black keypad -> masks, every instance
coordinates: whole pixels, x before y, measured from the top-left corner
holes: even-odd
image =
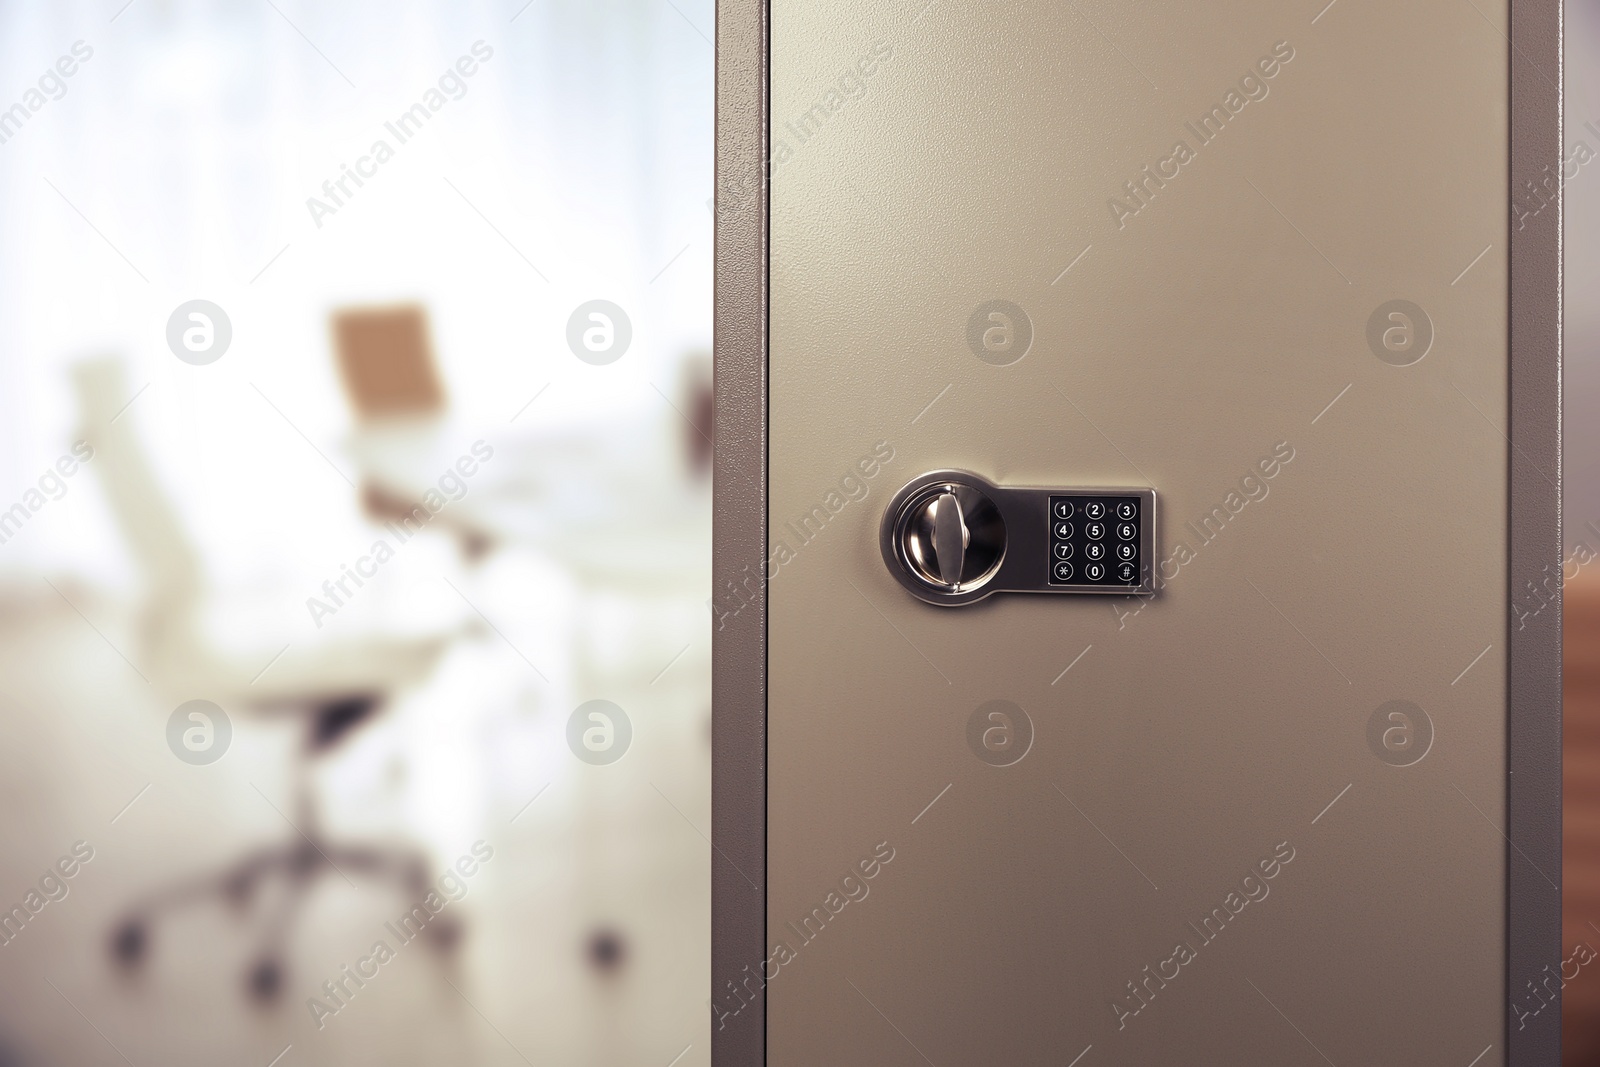
[[[1111,589],[1121,586],[1138,586],[1140,579],[1139,548],[1144,520],[1140,499],[1136,497],[1075,494],[1050,496],[1050,554],[1046,564],[1051,585],[1101,586]],[[1082,522],[1064,521],[1070,516],[1081,516]]]

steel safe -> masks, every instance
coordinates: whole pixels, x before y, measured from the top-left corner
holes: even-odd
[[[1556,0],[1113,2],[1106,0],[722,0],[718,8],[713,926],[712,1058],[733,1065],[1512,1064],[1557,1063],[1561,988],[1559,379],[1560,187],[1573,174],[1560,131],[1560,9]]]

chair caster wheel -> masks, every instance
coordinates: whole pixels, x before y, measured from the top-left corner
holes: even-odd
[[[453,953],[462,940],[465,932],[464,924],[452,917],[441,916],[428,925],[426,932],[430,947],[435,951],[447,955]]]
[[[623,936],[614,929],[600,928],[591,933],[586,946],[586,955],[589,963],[599,974],[610,975],[616,973],[626,961],[627,953],[627,945]]]
[[[148,935],[145,923],[138,919],[129,919],[120,924],[113,934],[111,948],[114,956],[121,965],[132,967],[142,962],[148,946]]]
[[[283,984],[283,968],[277,960],[269,958],[259,961],[250,969],[247,979],[248,993],[256,1000],[265,1002],[274,1000],[280,992]]]

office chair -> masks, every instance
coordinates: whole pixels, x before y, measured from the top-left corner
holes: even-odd
[[[329,320],[338,373],[357,423],[355,440],[358,452],[375,447],[383,451],[423,449],[446,422],[448,400],[434,356],[426,309],[416,304],[337,308]],[[360,498],[365,512],[374,521],[404,522],[419,504],[363,472]],[[452,534],[465,561],[478,563],[497,545],[493,533],[463,520],[455,511],[446,511],[435,520]]]
[[[303,719],[304,741],[296,761],[292,820],[297,833],[287,841],[256,847],[219,870],[193,877],[134,902],[117,922],[110,942],[114,959],[131,970],[147,958],[152,927],[162,912],[214,896],[245,909],[272,878],[285,883],[276,911],[263,921],[259,946],[246,974],[249,995],[266,1002],[280,993],[285,973],[283,958],[291,916],[321,877],[335,873],[387,883],[404,892],[408,902],[421,900],[428,891],[430,864],[422,850],[388,845],[335,842],[327,837],[310,777],[313,762],[334,750],[364,723],[372,720],[395,694],[426,679],[454,634],[448,631],[416,637],[384,637],[288,650],[263,673],[273,649],[247,661],[227,654],[209,640],[199,621],[206,589],[197,554],[145,456],[125,408],[128,394],[119,360],[105,359],[82,363],[73,370],[86,441],[94,448],[93,466],[148,587],[140,625],[140,658],[154,686],[178,702],[202,698],[232,709]],[[436,947],[449,950],[460,936],[454,918],[442,914],[424,928]]]

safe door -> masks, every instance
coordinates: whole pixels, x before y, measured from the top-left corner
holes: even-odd
[[[1558,696],[1549,687],[1560,606],[1553,314],[1559,183],[1536,177],[1560,156],[1552,92],[1559,73],[1551,4],[1151,3],[778,0],[724,7],[719,234],[718,700],[717,931],[710,1010],[719,1062],[782,1065],[1545,1063],[1559,1025],[1558,932]]]

